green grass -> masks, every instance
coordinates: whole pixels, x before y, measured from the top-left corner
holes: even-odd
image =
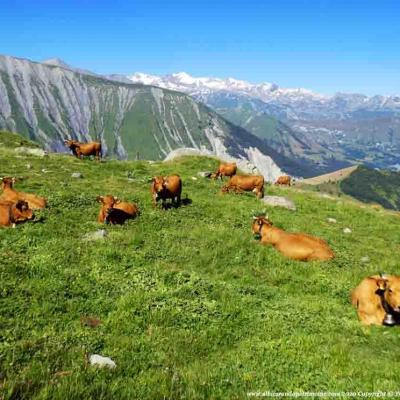
[[[197,177],[197,171],[214,169],[218,161],[204,158],[187,158],[171,163],[126,162],[78,160],[70,156],[54,155],[41,159],[33,156],[16,157],[0,148],[1,171],[5,174],[26,177],[17,188],[47,196],[50,207],[36,214],[42,221],[0,231],[0,399],[167,399],[246,398],[246,393],[253,391],[357,391],[398,390],[400,358],[396,350],[400,337],[399,328],[362,328],[349,301],[350,290],[364,277],[375,272],[398,273],[400,219],[383,211],[359,207],[341,200],[329,200],[291,189],[268,187],[266,193],[287,195],[296,202],[297,212],[276,208],[267,211],[276,225],[291,231],[303,231],[325,238],[337,253],[336,259],[327,263],[301,263],[282,258],[273,248],[263,247],[253,239],[250,228],[252,214],[264,208],[253,195],[220,195],[220,183]],[[170,210],[152,209],[148,179],[155,174],[179,173],[184,181],[183,197],[188,196],[193,204]],[[137,202],[142,212],[140,217],[123,226],[99,226],[96,221],[99,206],[95,199],[96,195],[109,193]],[[112,371],[85,367],[83,352],[96,353],[111,357],[118,366]],[[81,326],[80,316],[98,316],[104,323],[95,329]],[[107,229],[108,238],[98,241],[86,241],[83,236],[100,228]],[[84,179],[71,179],[71,172],[82,172]],[[353,231],[352,235],[344,235],[341,230],[348,225]],[[371,263],[361,265],[360,257],[370,256]],[[69,370],[70,375],[57,378],[54,373]],[[338,224],[327,224],[326,217],[336,217]],[[130,170],[134,180],[126,179]]]
[[[360,166],[345,179],[340,183],[340,187],[343,192],[361,201],[379,204],[388,209],[400,210],[400,173],[392,171],[371,169],[363,166]]]

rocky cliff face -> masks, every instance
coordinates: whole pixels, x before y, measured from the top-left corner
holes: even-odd
[[[42,144],[47,150],[58,151],[66,151],[62,142],[69,137],[83,141],[102,140],[105,155],[121,158],[163,159],[172,151],[179,148],[191,148],[217,155],[221,155],[252,163],[271,180],[283,170],[296,175],[308,175],[312,173],[294,163],[290,159],[275,153],[267,144],[248,132],[228,122],[210,109],[184,94],[146,85],[118,82],[68,69],[63,66],[43,64],[6,56],[0,56],[0,128],[18,132]]]

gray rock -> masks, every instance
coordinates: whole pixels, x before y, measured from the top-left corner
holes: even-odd
[[[70,175],[72,176],[70,177],[79,179],[83,178],[83,176],[80,172],[75,172]]]
[[[290,210],[295,211],[296,209],[295,203],[291,200],[285,197],[277,196],[266,196],[260,200],[266,204],[266,205],[275,207],[276,206],[286,208]]]
[[[90,365],[99,367],[101,368],[106,367],[111,369],[115,369],[116,368],[116,364],[111,358],[102,356],[97,354],[93,354],[91,355],[90,355],[88,360],[89,360]]]
[[[343,229],[343,233],[348,234],[352,233],[352,230],[349,228],[347,227]]]
[[[337,220],[334,218],[327,218],[327,222],[332,223],[337,223]]]
[[[371,259],[367,256],[363,256],[365,257],[361,257],[360,262],[363,263],[368,263],[370,260]]]
[[[213,173],[209,171],[200,171],[202,172],[198,172],[197,175],[204,178],[209,177],[211,177],[209,176]]]
[[[40,157],[43,157],[47,155],[47,152],[42,149],[38,148],[34,148],[24,147],[23,146],[21,147],[15,148],[14,152],[19,153],[33,155]]]
[[[107,231],[103,229],[101,229],[91,233],[87,233],[84,237],[84,239],[89,240],[100,240],[105,238],[106,236],[107,238]]]

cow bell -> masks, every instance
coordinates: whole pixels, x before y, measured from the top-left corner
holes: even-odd
[[[392,314],[386,313],[385,318],[384,316],[383,324],[387,326],[394,326],[396,323],[395,319]]]

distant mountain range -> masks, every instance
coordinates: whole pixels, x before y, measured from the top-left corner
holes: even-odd
[[[67,151],[63,143],[65,139],[72,138],[84,141],[102,140],[105,155],[122,159],[162,159],[176,149],[191,148],[202,154],[214,155],[227,160],[237,161],[243,169],[250,171],[255,167],[271,181],[284,171],[297,176],[308,176],[314,173],[311,164],[299,164],[270,147],[265,141],[228,121],[205,105],[182,93],[143,84],[114,81],[87,71],[73,68],[57,59],[40,63],[8,56],[0,56],[0,129],[17,132],[39,143],[47,149],[55,151]]]
[[[175,74],[160,76],[137,73],[124,78],[136,82],[153,85],[183,92],[206,104],[234,123],[238,124],[264,140],[277,151],[288,156],[294,157],[300,162],[306,160],[314,164],[316,168],[327,171],[335,169],[350,163],[365,163],[374,167],[390,167],[400,164],[400,96],[374,96],[370,97],[360,94],[352,94],[338,93],[332,96],[323,95],[304,89],[286,89],[270,83],[253,84],[231,78],[226,79],[212,78],[195,78],[183,72]]]
[[[53,150],[65,151],[62,142],[65,138],[73,137],[81,140],[102,139],[108,155],[120,158],[139,158],[160,159],[176,149],[188,147],[227,158],[232,157],[257,165],[265,171],[273,166],[275,176],[282,170],[297,176],[312,176],[354,164],[362,163],[374,167],[387,168],[400,166],[400,96],[367,96],[359,94],[338,94],[331,96],[322,95],[306,89],[284,89],[272,83],[255,84],[235,79],[195,78],[186,73],[181,73],[159,76],[137,73],[127,76],[117,74],[102,76],[89,71],[73,67],[58,59],[50,59],[39,63],[7,56],[0,56],[0,128],[19,132]]]

